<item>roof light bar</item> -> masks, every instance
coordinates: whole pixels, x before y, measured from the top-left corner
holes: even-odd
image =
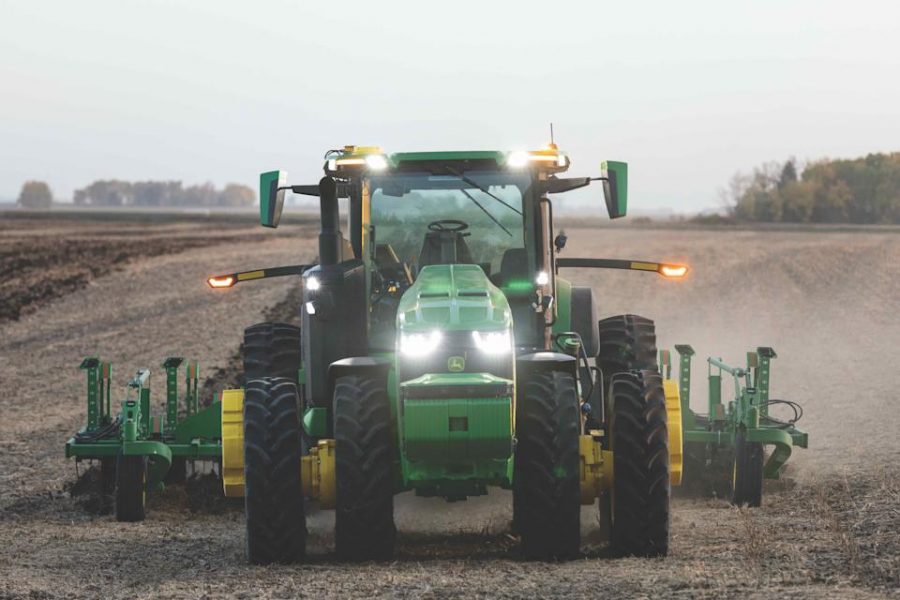
[[[508,154],[506,162],[507,166],[514,168],[521,168],[530,164],[560,168],[565,168],[569,165],[569,160],[567,156],[559,152],[554,148],[547,148],[539,151],[514,151]]]
[[[326,165],[328,171],[336,171],[342,168],[354,168],[365,167],[374,171],[382,171],[388,168],[389,164],[387,158],[382,151],[380,147],[374,146],[357,147],[355,146],[345,146],[344,150],[335,152],[335,154],[328,158]]]

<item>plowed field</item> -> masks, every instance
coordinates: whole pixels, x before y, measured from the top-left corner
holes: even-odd
[[[197,357],[211,388],[235,377],[235,359],[243,328],[267,317],[294,318],[297,302],[290,279],[269,280],[214,293],[203,284],[207,274],[312,260],[315,255],[315,231],[308,226],[285,227],[273,232],[242,224],[0,219],[0,598],[302,597],[823,597],[868,598],[900,595],[900,428],[898,352],[900,345],[900,234],[894,231],[757,231],[567,226],[569,243],[563,255],[686,260],[694,268],[686,281],[675,283],[644,273],[575,270],[566,274],[571,280],[595,286],[602,316],[630,312],[656,318],[661,347],[690,342],[701,356],[714,354],[734,363],[758,345],[774,346],[773,396],[803,403],[806,414],[800,425],[810,433],[811,449],[796,451],[784,480],[767,488],[761,509],[736,509],[719,499],[675,498],[670,557],[660,560],[610,559],[596,542],[596,509],[583,509],[584,558],[569,563],[530,563],[519,560],[516,538],[510,533],[511,499],[505,492],[454,504],[405,496],[397,498],[398,555],[392,564],[338,564],[331,554],[331,513],[314,513],[309,520],[312,544],[310,564],[290,567],[251,567],[243,560],[243,506],[215,498],[215,488],[198,479],[188,486],[171,486],[151,500],[147,521],[137,524],[118,523],[99,506],[91,490],[91,477],[63,458],[64,440],[81,425],[84,411],[83,375],[76,367],[83,356],[98,355],[112,361],[117,389],[138,366],[156,367],[165,355]],[[695,404],[703,406],[702,377],[697,377]]]

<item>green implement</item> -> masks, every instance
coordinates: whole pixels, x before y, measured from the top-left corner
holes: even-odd
[[[747,353],[746,367],[733,367],[714,357],[708,358],[708,398],[706,415],[691,410],[691,362],[695,352],[690,345],[675,345],[679,357],[678,384],[680,396],[685,459],[685,486],[700,487],[719,496],[730,495],[732,503],[759,506],[761,502],[763,478],[778,479],[795,447],[808,448],[808,434],[795,426],[802,415],[800,404],[786,400],[770,398],[771,361],[778,356],[771,347],[761,347]],[[732,400],[723,403],[722,386],[724,376],[730,376],[734,390]],[[793,415],[787,419],[779,419],[769,413],[774,406],[786,407]],[[661,358],[661,368],[670,371],[667,352]],[[766,460],[766,448],[771,449]]]
[[[166,399],[163,413],[157,417],[152,414],[149,369],[139,369],[134,377],[128,381],[120,411],[114,416],[111,410],[111,364],[93,356],[83,360],[80,366],[87,374],[87,425],[66,442],[65,455],[80,461],[99,461],[101,465],[106,489],[115,489],[118,520],[135,521],[144,518],[146,492],[163,490],[166,479],[175,480],[183,478],[186,461],[219,461],[221,457],[221,430],[220,405],[217,401],[204,408],[199,408],[199,364],[178,356],[166,358],[162,365],[166,372]],[[184,391],[179,398],[179,369],[184,366]]]

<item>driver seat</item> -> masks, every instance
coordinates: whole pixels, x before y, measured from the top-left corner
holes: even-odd
[[[418,270],[430,265],[447,264],[475,264],[464,238],[468,234],[464,234],[458,231],[428,231],[425,235],[423,245],[418,258]]]

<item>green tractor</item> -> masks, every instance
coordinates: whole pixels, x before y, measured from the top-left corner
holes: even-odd
[[[670,485],[680,480],[682,447],[671,448],[667,421],[681,421],[678,385],[660,376],[653,321],[632,314],[599,319],[593,289],[574,285],[558,274],[563,267],[632,269],[678,279],[688,267],[644,261],[558,257],[567,239],[554,231],[552,196],[602,181],[608,215],[616,219],[626,214],[627,164],[603,162],[601,177],[564,178],[570,159],[553,145],[534,152],[430,152],[386,154],[374,147],[349,147],[326,154],[325,175],[316,185],[289,185],[283,171],[261,174],[261,224],[277,227],[286,191],[320,198],[319,264],[286,266],[210,277],[209,286],[226,289],[240,282],[278,276],[298,276],[302,281],[301,326],[265,322],[246,329],[244,345],[245,388],[221,392],[222,475],[226,496],[245,496],[248,558],[252,563],[290,563],[304,560],[307,503],[335,509],[335,552],[345,560],[388,560],[395,550],[394,495],[404,492],[456,501],[485,494],[491,485],[512,491],[513,524],[527,558],[566,559],[579,555],[581,505],[598,504],[613,555],[663,556],[669,547]]]

